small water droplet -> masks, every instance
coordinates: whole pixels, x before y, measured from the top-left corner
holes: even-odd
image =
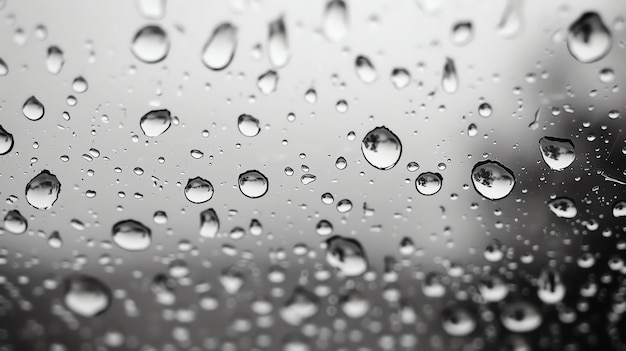
[[[88,88],[88,84],[85,78],[81,76],[79,76],[73,80],[72,87],[75,92],[80,93],[84,93]]]
[[[473,38],[473,27],[471,22],[467,21],[457,22],[453,27],[452,34],[452,43],[458,46],[463,46],[468,44]]]
[[[141,129],[144,134],[149,137],[155,137],[159,136],[169,129],[171,125],[172,119],[170,111],[166,109],[160,110],[153,110],[147,113],[141,117],[140,121],[140,125]]]
[[[478,108],[478,112],[480,116],[486,118],[492,115],[492,108],[490,104],[488,103],[481,103]]]
[[[377,80],[378,76],[375,68],[369,59],[363,55],[359,55],[355,61],[355,65],[356,73],[360,80],[365,83],[368,84],[372,83]]]
[[[338,212],[343,213],[349,212],[352,208],[352,202],[348,199],[343,199],[339,201],[336,206]]]
[[[476,124],[472,123],[468,126],[468,136],[472,137],[477,135],[478,132]]]
[[[6,76],[9,72],[9,68],[5,61],[4,60],[0,58],[0,76]]]
[[[537,292],[538,296],[544,303],[549,304],[554,304],[562,301],[564,297],[566,292],[566,288],[562,281],[559,273],[553,269],[546,269],[544,268],[541,273],[537,281]]]
[[[346,4],[344,0],[329,0],[326,6],[323,19],[323,27],[326,38],[330,41],[337,42],[345,38],[348,32],[348,13]]]
[[[474,187],[480,195],[491,200],[498,200],[503,198],[510,194],[515,185],[515,178],[512,171],[497,161],[488,160],[476,163],[472,170],[471,176]]]
[[[613,206],[612,212],[614,217],[622,217],[626,216],[626,201],[617,201]]]
[[[287,33],[283,17],[282,16],[269,23],[268,54],[271,64],[278,68],[284,67],[288,62],[290,57]]]
[[[442,328],[450,335],[460,337],[469,335],[476,329],[477,323],[473,314],[465,308],[458,306],[452,306],[444,309],[442,313]]]
[[[14,145],[14,139],[12,134],[5,130],[3,126],[1,124],[0,127],[0,155],[4,155],[10,152],[12,149]]]
[[[245,136],[249,137],[253,137],[259,134],[260,130],[259,123],[259,119],[247,114],[243,114],[238,117],[238,128],[241,133]]]
[[[383,170],[387,170],[393,168],[399,160],[402,152],[402,145],[398,137],[391,131],[384,126],[380,126],[375,128],[369,132],[362,141],[361,146],[362,153],[369,164],[378,169]]]
[[[223,23],[215,28],[211,36],[205,45],[202,54],[202,62],[209,68],[217,71],[225,68],[230,64],[234,57],[236,50],[238,41],[237,36],[237,28],[229,23]]]
[[[539,140],[540,151],[546,164],[554,171],[560,171],[569,167],[574,161],[576,156],[573,142],[571,141],[572,140],[546,136]]]
[[[520,34],[524,26],[522,14],[522,8],[523,0],[508,0],[500,21],[498,24],[498,30],[501,35],[506,38],[511,38],[515,37]]]
[[[25,188],[26,200],[30,205],[40,210],[45,210],[50,208],[57,201],[61,188],[61,184],[56,176],[47,170],[44,170],[29,181]]]
[[[62,247],[63,245],[63,241],[58,231],[53,231],[50,235],[47,240],[49,246],[53,248],[58,249]]]
[[[129,251],[141,251],[145,250],[150,246],[152,241],[151,230],[140,222],[130,219],[117,222],[112,228],[112,239],[114,243],[123,249]]]
[[[52,46],[48,48],[47,53],[46,65],[48,72],[54,75],[58,74],[62,69],[65,62],[64,59],[64,54],[62,50],[57,46]]]
[[[187,200],[195,204],[203,203],[209,201],[213,196],[214,192],[214,188],[211,182],[207,180],[200,177],[196,177],[188,180],[187,184],[184,189],[184,193]]]
[[[520,333],[529,332],[538,328],[542,322],[542,317],[540,311],[536,306],[525,301],[517,301],[508,304],[503,308],[500,316],[502,324],[511,332]]]
[[[44,116],[45,110],[43,104],[34,96],[30,96],[25,102],[22,108],[22,111],[25,117],[27,117],[29,120],[36,121],[40,119]]]
[[[145,63],[157,63],[165,59],[169,52],[170,46],[170,42],[166,32],[160,27],[156,25],[149,25],[140,29],[135,35],[132,41],[131,50],[135,57]]]
[[[326,259],[329,265],[337,270],[342,275],[346,277],[355,277],[364,274],[368,268],[368,262],[364,251],[361,245],[357,240],[336,235],[326,240]]]
[[[584,12],[577,20],[573,22],[569,28],[567,40],[567,46],[569,51],[574,58],[580,62],[585,63],[589,63],[597,61],[601,59],[608,54],[612,46],[612,36],[608,29],[604,24],[598,13],[594,12]]]
[[[276,71],[270,70],[258,77],[257,82],[257,86],[260,92],[267,95],[272,93],[276,91],[278,83],[278,75]]]
[[[161,19],[165,16],[166,8],[166,0],[136,0],[135,3],[137,8],[139,12],[144,18],[152,20],[156,20]]]
[[[424,172],[419,175],[416,179],[415,184],[416,189],[420,194],[428,196],[433,195],[440,191],[442,187],[443,178],[442,178],[441,174],[437,173],[428,172]]]
[[[302,174],[300,181],[301,179],[302,184],[307,185],[313,182],[317,179],[315,175],[309,174],[304,174],[303,176]]]
[[[205,210],[200,213],[200,236],[207,238],[214,238],[217,234],[219,230],[220,226],[220,222],[216,212],[213,208]]]
[[[446,58],[446,62],[444,66],[443,71],[441,82],[442,89],[449,94],[455,93],[458,89],[459,82],[454,62],[451,58]]]
[[[574,201],[568,198],[564,197],[558,197],[548,202],[548,206],[551,211],[558,217],[563,218],[574,218],[577,214],[577,209]]]
[[[64,294],[64,304],[73,312],[84,317],[93,317],[104,313],[109,307],[112,300],[112,296],[110,288],[103,282],[93,277],[85,275],[74,275],[65,279],[64,284],[65,289]]]
[[[407,69],[403,68],[395,68],[392,70],[391,77],[391,81],[395,88],[400,90],[405,88],[410,84],[411,80],[411,75],[409,71]]]
[[[4,228],[13,234],[22,234],[26,231],[28,227],[28,223],[25,217],[17,210],[11,210],[7,212],[4,218]]]
[[[250,198],[257,198],[261,197],[266,194],[268,190],[269,184],[267,177],[260,172],[256,170],[249,170],[239,175],[238,180],[239,188],[242,194]]]

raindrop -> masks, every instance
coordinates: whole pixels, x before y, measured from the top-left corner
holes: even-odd
[[[88,88],[88,84],[84,77],[80,76],[73,80],[72,87],[75,92],[80,93],[84,93]]]
[[[138,10],[143,17],[147,19],[154,20],[162,19],[165,15],[166,7],[166,0],[136,0],[135,3]]]
[[[442,183],[443,179],[441,175],[442,174],[429,172],[424,172],[417,177],[415,182],[415,186],[417,190],[420,194],[428,196],[433,195],[440,191],[442,187]]]
[[[338,212],[343,213],[349,212],[352,208],[352,202],[348,199],[343,199],[339,201],[336,206]]]
[[[548,206],[551,211],[558,217],[563,218],[574,218],[577,214],[577,209],[573,200],[565,197],[560,197],[552,200],[548,202]]]
[[[176,301],[175,286],[175,281],[164,274],[160,273],[153,278],[150,286],[150,290],[154,293],[157,303],[167,306],[172,305]]]
[[[546,164],[554,171],[560,171],[569,167],[574,161],[576,156],[573,142],[568,139],[564,139],[546,136],[539,140],[540,151]]]
[[[561,279],[560,274],[556,271],[552,269],[543,269],[537,281],[538,288],[537,292],[538,296],[544,303],[549,304],[554,304],[562,301],[564,297],[566,292],[566,288]]]
[[[25,102],[22,108],[22,111],[25,117],[26,117],[30,120],[35,121],[41,119],[44,115],[45,110],[43,104],[35,97],[31,95]]]
[[[12,134],[5,130],[3,126],[0,125],[0,155],[4,155],[10,152],[12,149],[14,145],[14,139]]]
[[[53,248],[58,249],[62,247],[63,245],[63,241],[58,231],[53,231],[48,238],[48,245]]]
[[[229,294],[236,294],[244,283],[244,278],[243,274],[239,268],[235,266],[231,266],[223,269],[219,277],[219,280],[223,287],[225,291]]]
[[[168,220],[168,218],[167,213],[164,211],[156,211],[153,215],[153,221],[158,224],[166,224]]]
[[[0,76],[5,76],[9,73],[9,69],[8,66],[3,59],[0,58]]]
[[[348,103],[344,100],[339,100],[336,104],[335,106],[337,111],[340,113],[344,113],[348,111]]]
[[[411,81],[411,75],[409,71],[407,69],[403,68],[394,68],[392,71],[391,76],[391,80],[393,84],[396,89],[403,89],[407,87]]]
[[[380,170],[387,170],[393,168],[399,160],[402,152],[402,145],[398,137],[391,131],[384,126],[379,126],[368,132],[362,141],[361,146],[362,153],[369,164]]]
[[[422,284],[422,291],[425,296],[434,298],[438,297],[442,297],[446,291],[446,287],[442,283],[440,274],[432,272],[427,274]]]
[[[597,61],[603,58],[610,50],[612,46],[612,36],[608,29],[604,24],[601,17],[595,12],[586,12],[580,16],[577,20],[570,25],[567,40],[567,46],[569,51],[574,58],[580,62],[585,63],[589,63]]]
[[[467,21],[463,21],[455,24],[452,31],[452,43],[458,46],[463,46],[468,44],[473,38],[473,27],[471,22]]]
[[[311,88],[306,91],[304,97],[305,101],[311,104],[315,103],[317,100],[317,93],[315,89]]]
[[[25,188],[26,200],[30,205],[40,210],[45,210],[50,208],[57,201],[61,189],[61,185],[57,177],[49,172],[48,170],[44,170],[29,181]]]
[[[475,330],[477,325],[475,317],[466,308],[455,306],[444,309],[442,313],[442,327],[449,335],[461,337],[462,336],[466,336],[470,334]]]
[[[242,194],[250,198],[257,198],[261,197],[266,194],[268,190],[269,184],[267,177],[260,172],[256,170],[249,170],[239,175],[238,180],[239,188]]]
[[[474,187],[479,194],[488,199],[493,200],[498,200],[503,198],[510,194],[515,185],[515,178],[512,171],[497,161],[488,160],[476,163],[472,170],[471,176]]]
[[[459,82],[454,62],[451,58],[446,58],[446,62],[444,66],[443,71],[441,82],[442,89],[449,94],[455,93],[458,89]]]
[[[542,322],[542,317],[540,312],[536,306],[524,301],[518,301],[507,304],[502,310],[500,318],[505,328],[512,332],[519,333],[529,332],[538,328]]]
[[[93,277],[85,275],[74,275],[65,279],[64,284],[65,289],[64,296],[64,304],[73,312],[84,317],[93,317],[104,313],[109,307],[112,300],[112,296],[110,288],[101,281]]]
[[[319,299],[316,295],[302,287],[298,286],[294,290],[291,296],[287,300],[284,307],[281,308],[280,315],[284,321],[291,325],[296,326],[301,325],[303,321],[315,315],[319,309]]]
[[[492,109],[490,104],[486,103],[481,103],[478,108],[478,112],[480,116],[486,118],[492,115]]]
[[[418,163],[413,161],[412,161],[407,164],[407,170],[410,172],[414,172],[418,170],[419,170],[420,167]]]
[[[613,206],[612,212],[614,217],[622,217],[626,216],[626,201],[617,201]]]
[[[213,208],[205,210],[200,213],[200,236],[207,238],[214,238],[218,233],[220,226],[220,222],[216,212]]]
[[[370,302],[358,290],[352,289],[347,293],[341,296],[339,300],[339,304],[342,310],[348,317],[353,318],[360,318],[366,315],[370,308]]]
[[[523,28],[522,7],[522,0],[508,0],[502,16],[500,21],[498,24],[498,30],[501,35],[506,38],[512,38],[520,34]]]
[[[237,28],[229,23],[223,23],[216,27],[211,36],[205,45],[202,54],[202,61],[207,67],[213,70],[221,70],[227,67],[231,62],[235,54],[237,46]]]
[[[278,68],[284,67],[288,62],[290,57],[288,39],[284,21],[282,16],[269,23],[268,54],[271,64]]]
[[[316,228],[316,233],[321,236],[327,236],[333,233],[333,227],[332,225],[329,221],[325,220],[321,220],[317,223]]]
[[[212,197],[214,193],[214,188],[211,182],[207,180],[200,177],[196,177],[188,180],[187,184],[184,189],[184,192],[186,199],[195,204],[203,203],[209,201]]]
[[[326,259],[329,265],[336,269],[340,274],[346,277],[353,277],[362,275],[368,270],[368,262],[364,251],[360,243],[354,239],[341,237],[341,236],[336,235],[326,240]]]
[[[151,230],[140,222],[130,219],[127,220],[119,221],[112,227],[112,238],[113,242],[123,249],[129,251],[142,251],[147,249],[151,244]]]
[[[337,42],[345,38],[348,32],[348,16],[346,4],[344,0],[331,0],[327,3],[323,19],[323,27],[326,38],[330,41]]]
[[[148,25],[139,30],[135,35],[132,41],[131,48],[132,53],[134,54],[136,58],[146,63],[157,63],[163,60],[168,54],[170,47],[170,42],[166,32],[160,27],[156,25]]]
[[[4,218],[4,228],[13,234],[22,234],[26,231],[28,227],[28,223],[25,217],[17,210],[11,210],[7,212]]]
[[[262,234],[263,232],[263,228],[259,220],[255,219],[252,219],[249,226],[249,230],[250,234],[254,236],[258,236]]]
[[[599,75],[599,80],[603,83],[607,84],[612,82],[615,78],[615,76],[614,71],[610,68],[604,68],[600,70]]]
[[[166,109],[160,110],[154,110],[147,113],[141,117],[140,122],[140,126],[144,134],[149,137],[155,137],[159,136],[169,129],[171,125],[172,120],[170,111]]]
[[[369,59],[364,56],[360,55],[356,58],[355,63],[356,73],[361,81],[367,84],[373,83],[377,78],[377,73],[373,65]]]
[[[508,295],[509,289],[506,283],[501,277],[495,275],[481,280],[478,286],[481,295],[483,299],[487,302],[498,302],[503,300]]]
[[[62,69],[65,62],[64,57],[63,51],[59,47],[55,46],[48,47],[47,54],[46,65],[48,72],[54,75],[58,74]]]
[[[476,124],[472,123],[468,126],[468,136],[472,137],[477,135],[477,131],[478,132]]]
[[[259,134],[260,130],[259,123],[259,119],[247,114],[243,114],[238,117],[238,128],[241,133],[245,136],[249,137],[253,137]]]
[[[337,169],[342,170],[346,168],[347,166],[347,162],[345,158],[343,157],[338,157],[335,162],[335,165]]]
[[[301,176],[300,181],[301,179],[302,184],[307,185],[313,182],[317,179],[315,175],[309,174],[305,174]]]
[[[267,95],[272,93],[277,90],[278,80],[278,75],[276,71],[270,70],[258,77],[257,82],[257,87],[262,93]]]

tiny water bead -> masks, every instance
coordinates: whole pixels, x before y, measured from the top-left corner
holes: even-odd
[[[65,304],[71,311],[80,316],[85,317],[93,317],[102,314],[110,307],[112,300],[112,294],[110,288],[104,283],[98,279],[87,275],[79,274],[68,277],[64,280],[64,296],[63,300]]]
[[[266,176],[260,172],[256,170],[249,170],[239,175],[238,179],[238,183],[241,193],[247,197],[252,198],[259,198],[266,194],[268,190],[269,186],[269,182]]]
[[[157,63],[165,59],[169,52],[170,46],[170,42],[166,32],[160,27],[156,25],[149,25],[140,29],[135,35],[132,41],[131,50],[135,57],[145,63]]]
[[[574,161],[576,156],[573,142],[571,141],[572,140],[546,136],[539,140],[540,150],[546,164],[554,171],[560,171],[569,167]]]
[[[118,221],[112,228],[112,241],[121,248],[127,251],[142,251],[147,249],[151,245],[152,239],[151,230],[140,222],[132,219]]]
[[[140,122],[140,126],[142,131],[146,136],[151,137],[155,137],[159,136],[169,129],[172,123],[172,119],[170,111],[166,109],[160,110],[153,110],[147,113],[141,117]]]
[[[326,249],[326,260],[329,265],[337,270],[337,272],[346,277],[355,277],[364,274],[368,268],[368,263],[366,255],[361,245],[357,240],[336,235],[325,241]]]
[[[581,63],[591,63],[599,60],[608,54],[612,46],[612,36],[608,29],[603,22],[599,14],[595,12],[585,12],[570,25],[567,37],[567,47],[572,56]]]
[[[258,119],[250,115],[246,114],[243,114],[238,117],[238,128],[241,134],[248,137],[253,137],[259,134],[260,130],[259,121]]]
[[[61,189],[61,184],[56,176],[47,170],[44,170],[29,181],[26,186],[25,193],[27,201],[31,206],[40,210],[50,209],[57,200]]]
[[[229,23],[222,23],[216,27],[202,50],[202,61],[206,67],[217,71],[222,70],[230,64],[234,57],[237,47],[238,40],[237,37],[237,28],[233,25]]]
[[[187,200],[195,204],[203,203],[209,201],[213,196],[214,192],[214,188],[211,182],[205,179],[198,176],[194,178],[189,179],[184,189],[184,194]]]
[[[415,186],[417,190],[420,194],[428,196],[433,195],[437,193],[441,190],[442,186],[443,179],[441,175],[442,174],[429,172],[424,172],[417,177],[415,182]]]
[[[398,137],[390,130],[384,126],[380,126],[373,129],[364,136],[361,144],[361,148],[363,155],[370,165],[381,170],[387,170],[393,168],[399,160],[402,152],[402,145]]]
[[[476,163],[471,172],[472,183],[476,191],[485,198],[492,200],[499,200],[509,195],[515,186],[515,178],[512,171],[500,163],[496,161],[487,160]]]
[[[34,96],[32,96],[27,99],[23,105],[22,109],[23,115],[29,119],[29,120],[36,121],[42,118],[44,115],[45,110],[43,104]]]

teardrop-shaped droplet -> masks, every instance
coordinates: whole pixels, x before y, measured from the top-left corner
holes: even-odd
[[[316,295],[302,287],[298,286],[287,300],[284,307],[281,308],[280,315],[284,321],[291,325],[296,326],[301,325],[303,321],[315,315],[319,309],[319,299]]]
[[[79,93],[83,93],[87,91],[88,88],[88,84],[85,78],[81,76],[77,77],[76,77],[72,83],[72,88],[75,92]]]
[[[442,326],[445,332],[452,336],[466,336],[472,333],[476,328],[477,324],[475,316],[466,308],[458,306],[452,306],[443,310],[442,315]]]
[[[552,213],[554,213],[557,217],[564,218],[574,218],[577,214],[577,209],[574,201],[568,198],[564,197],[560,197],[552,200],[548,202],[548,206]]]
[[[216,27],[204,47],[202,54],[202,61],[207,67],[213,70],[221,70],[227,67],[231,62],[235,54],[238,42],[237,35],[237,28],[229,23],[223,23]]]
[[[64,59],[64,54],[62,50],[57,46],[52,46],[48,48],[47,52],[46,65],[48,72],[54,75],[58,74],[62,69],[65,62]]]
[[[212,197],[214,193],[214,188],[211,182],[207,180],[200,177],[194,177],[196,178],[189,179],[187,184],[184,189],[184,193],[186,198],[191,202],[197,204],[203,203],[209,201]]]
[[[141,251],[145,250],[150,246],[152,241],[151,230],[140,222],[130,219],[127,220],[119,221],[112,227],[112,238],[113,242],[123,249],[129,251]]]
[[[104,313],[109,307],[112,300],[112,296],[110,288],[103,282],[93,277],[85,275],[74,275],[65,279],[64,284],[64,303],[74,313],[84,317],[93,317]]]
[[[517,301],[508,304],[503,308],[500,316],[502,324],[511,332],[520,333],[529,332],[538,328],[542,322],[542,318],[541,313],[536,306],[525,301]]]
[[[515,186],[515,178],[512,171],[500,163],[496,161],[487,160],[487,161],[478,162],[473,168],[471,175],[473,185],[477,192],[484,197],[493,200],[501,199],[509,195]]]
[[[554,171],[560,171],[569,167],[574,161],[576,156],[573,142],[571,141],[572,140],[545,136],[539,140],[540,151],[546,164]]]
[[[384,126],[380,126],[375,128],[369,132],[362,141],[361,146],[362,153],[369,164],[380,170],[387,170],[393,168],[399,160],[402,152],[402,145],[398,137],[391,131]]]
[[[455,24],[452,31],[452,43],[458,46],[463,46],[468,44],[473,38],[473,27],[471,22],[467,21],[463,21]]]
[[[441,82],[442,89],[447,93],[450,94],[454,93],[458,90],[459,82],[454,62],[451,58],[446,58],[446,62],[444,66],[443,71]]]
[[[170,278],[162,273],[158,273],[153,279],[150,286],[150,289],[155,296],[156,302],[162,305],[169,306],[175,303],[176,299],[175,288],[175,280]]]
[[[356,73],[360,80],[365,83],[368,84],[372,83],[377,80],[378,76],[375,68],[371,62],[367,57],[361,55],[356,58],[355,63],[355,67]]]
[[[45,110],[43,104],[34,96],[30,96],[25,102],[22,108],[22,111],[25,117],[26,117],[30,120],[35,121],[40,119],[44,116]]]
[[[258,77],[257,82],[257,86],[260,92],[266,95],[273,93],[277,89],[278,81],[278,75],[276,71],[270,70]]]
[[[250,198],[257,198],[261,197],[266,194],[268,190],[269,184],[267,177],[260,172],[256,170],[249,170],[239,175],[238,180],[239,188],[242,194]]]
[[[219,280],[225,291],[229,294],[236,294],[240,289],[243,285],[245,281],[244,276],[240,268],[236,266],[231,266],[223,269],[219,277]]]
[[[61,248],[63,245],[63,241],[58,231],[53,231],[50,235],[47,240],[50,247],[57,249]]]
[[[500,21],[498,25],[498,31],[500,35],[506,38],[513,38],[520,34],[524,26],[522,14],[522,8],[523,0],[508,0]]]
[[[13,234],[22,234],[26,231],[28,227],[28,223],[25,217],[17,210],[11,210],[7,212],[4,218],[4,228]]]
[[[5,76],[9,73],[9,69],[8,66],[4,60],[0,58],[0,76]]]
[[[247,114],[243,114],[238,117],[238,128],[241,133],[245,136],[249,137],[253,137],[259,134],[260,130],[259,123],[259,119]]]
[[[61,188],[61,184],[56,176],[47,170],[44,170],[29,181],[26,186],[25,193],[27,202],[32,206],[40,210],[45,210],[50,208],[57,201]]]
[[[1,124],[0,127],[0,155],[4,155],[10,152],[12,149],[14,145],[14,139],[12,134],[5,130],[3,126]]]
[[[168,55],[170,47],[170,42],[166,32],[160,27],[156,25],[149,25],[140,29],[135,35],[132,41],[131,50],[135,57],[146,63],[157,63],[163,60]]]
[[[220,222],[217,214],[213,208],[205,210],[200,213],[200,236],[207,238],[214,238],[218,233],[220,226]]]
[[[604,24],[598,13],[594,12],[586,12],[579,17],[569,28],[567,40],[567,46],[569,51],[574,58],[580,62],[585,63],[589,63],[597,61],[606,56],[611,49],[612,45],[612,36],[608,29]]]
[[[290,56],[288,38],[283,16],[282,16],[269,23],[268,52],[269,60],[275,67],[279,68],[283,67],[288,63]]]
[[[348,32],[348,13],[346,4],[344,0],[330,0],[326,6],[323,19],[323,28],[325,36],[329,41],[336,42],[345,38]]]
[[[544,303],[549,304],[554,304],[562,301],[565,295],[566,291],[566,286],[562,281],[559,273],[553,269],[543,269],[537,281],[538,288],[537,292],[538,296]]]
[[[144,18],[152,20],[156,20],[161,19],[165,16],[166,8],[166,0],[135,0],[136,6],[139,12]]]
[[[443,179],[440,173],[424,172],[419,175],[416,179],[415,184],[416,189],[420,194],[428,196],[433,195],[440,191],[442,185]]]
[[[392,70],[391,76],[391,80],[395,88],[400,90],[405,88],[410,84],[411,80],[411,75],[407,69],[403,68],[396,68]]]
[[[361,245],[357,240],[336,235],[326,240],[326,260],[328,264],[334,268],[345,277],[352,277],[359,276],[365,273],[368,268],[368,261],[364,251]]]
[[[154,110],[147,113],[141,117],[140,122],[140,126],[145,136],[152,137],[156,137],[162,134],[170,128],[172,120],[170,111],[166,109],[161,110]]]

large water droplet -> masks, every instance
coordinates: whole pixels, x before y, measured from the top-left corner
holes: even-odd
[[[184,189],[184,193],[186,198],[191,202],[196,204],[203,203],[209,201],[212,197],[214,193],[214,188],[211,182],[207,180],[200,177],[194,177],[196,178],[189,179],[187,184]]]
[[[402,152],[402,145],[398,137],[391,131],[383,126],[372,129],[362,140],[361,147],[362,152],[366,160],[377,169],[386,170],[393,168],[399,160]]]
[[[613,205],[612,212],[614,217],[622,217],[626,216],[626,201],[618,201]]]
[[[280,68],[284,66],[288,63],[290,57],[288,39],[283,16],[269,23],[268,52],[269,60],[275,67]]]
[[[589,63],[597,61],[603,58],[610,50],[612,46],[612,36],[608,29],[604,24],[600,16],[595,12],[586,12],[579,17],[569,28],[567,40],[567,47],[572,56],[580,62],[585,63]]]
[[[442,184],[443,179],[440,173],[424,172],[419,175],[416,179],[415,184],[416,189],[420,194],[429,196],[435,194],[441,190]]]
[[[509,289],[505,281],[500,277],[496,275],[493,275],[481,280],[478,286],[481,295],[486,302],[497,302],[501,301],[508,295]]]
[[[216,212],[213,208],[205,210],[200,213],[200,236],[208,238],[214,238],[218,233],[220,226],[220,222]]]
[[[302,287],[300,286],[295,288],[293,293],[285,303],[285,306],[280,311],[280,316],[289,324],[295,326],[301,325],[303,321],[311,317],[317,313],[319,309],[319,299],[316,295]]]
[[[170,46],[170,42],[166,32],[161,27],[154,25],[150,25],[144,27],[137,32],[132,40],[131,49],[132,53],[140,60],[146,63],[156,63],[162,61],[168,54]]]
[[[239,188],[242,194],[250,198],[257,198],[261,197],[266,194],[268,190],[269,184],[267,177],[260,172],[256,170],[249,170],[239,175],[238,180]]]
[[[140,126],[144,134],[149,137],[156,137],[164,133],[171,125],[172,120],[170,111],[166,109],[160,110],[154,110],[147,113],[141,117],[140,122]]]
[[[277,90],[278,80],[278,75],[276,71],[270,70],[258,77],[257,82],[257,87],[262,93],[267,95],[272,93]]]
[[[65,64],[63,51],[57,46],[52,46],[48,48],[47,52],[46,65],[48,72],[55,75],[59,73],[63,67],[64,63]]]
[[[23,111],[24,116],[33,121],[41,119],[44,115],[45,110],[43,104],[34,96],[30,96],[25,102],[22,108],[22,113]]]
[[[452,41],[455,45],[459,46],[463,46],[467,44],[472,40],[473,36],[473,27],[471,22],[467,21],[463,21],[455,24],[452,31]]]
[[[465,308],[457,306],[453,306],[445,309],[442,313],[442,327],[450,336],[465,336],[471,334],[476,328],[477,324],[474,315],[470,313],[470,311]]]
[[[327,39],[333,42],[341,41],[347,35],[348,29],[348,16],[346,4],[344,0],[331,0],[327,3],[323,20],[323,25],[324,33]]]
[[[130,219],[127,220],[119,221],[112,227],[112,238],[113,242],[123,249],[129,251],[141,251],[145,250],[150,246],[152,241],[151,230],[140,222]]]
[[[61,185],[57,177],[49,172],[48,170],[44,170],[29,181],[26,186],[25,193],[27,202],[32,206],[40,210],[45,210],[51,207],[57,201],[61,189]]]
[[[575,151],[573,142],[568,139],[564,139],[546,136],[539,140],[540,150],[544,160],[551,169],[556,171],[560,171],[570,166],[575,161]]]
[[[207,67],[213,70],[221,70],[227,67],[231,62],[235,54],[237,46],[237,28],[229,23],[223,23],[216,27],[211,36],[205,45],[202,54],[202,61]]]
[[[562,301],[564,297],[566,292],[566,288],[561,279],[560,274],[556,271],[552,269],[543,269],[537,281],[538,288],[537,292],[539,297],[544,303],[549,304],[554,304]]]
[[[238,117],[238,128],[241,133],[245,136],[249,137],[253,137],[259,134],[260,130],[259,123],[259,119],[247,114],[243,114]]]
[[[166,0],[135,0],[136,6],[142,16],[147,19],[156,20],[163,18],[165,16],[166,6]]]
[[[64,303],[72,312],[84,317],[93,317],[103,313],[109,308],[112,300],[112,296],[110,288],[101,281],[93,277],[85,275],[74,275],[65,279],[64,284],[65,288]]]
[[[12,134],[5,130],[3,126],[1,124],[0,127],[0,155],[4,155],[10,152],[12,149],[14,145],[14,139]]]
[[[441,82],[442,89],[449,94],[455,93],[458,89],[459,82],[454,62],[451,58],[446,58],[446,62],[444,66],[443,71]]]
[[[498,30],[501,35],[506,38],[512,38],[520,34],[524,26],[522,14],[522,0],[508,0],[507,4],[503,13],[500,21],[498,25]]]
[[[361,55],[356,58],[355,63],[356,74],[362,82],[368,84],[372,83],[377,80],[378,76],[375,68],[371,62],[367,57]]]
[[[573,200],[565,197],[560,197],[552,200],[548,202],[548,206],[551,211],[558,217],[565,218],[574,218],[577,214],[577,209]]]
[[[366,272],[368,268],[368,262],[364,251],[360,243],[357,240],[336,235],[326,240],[326,259],[329,265],[336,269],[342,276],[351,277],[360,276]]]
[[[478,193],[484,197],[493,200],[502,199],[511,193],[515,185],[515,178],[512,171],[500,163],[496,161],[487,160],[487,161],[478,162],[473,168],[471,175],[473,185]]]
[[[17,210],[11,210],[7,212],[4,218],[4,228],[13,234],[22,234],[26,231],[28,227],[28,223],[25,217]]]
[[[508,304],[503,308],[500,317],[502,323],[509,331],[519,333],[529,332],[539,327],[542,322],[542,317],[540,312],[536,306],[525,301],[517,301]]]

